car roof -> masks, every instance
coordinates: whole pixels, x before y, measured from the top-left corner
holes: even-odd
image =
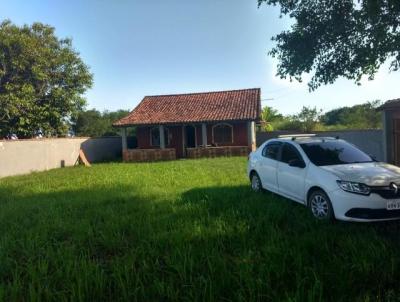
[[[338,140],[343,141],[338,138],[330,137],[326,137],[308,136],[287,136],[283,137],[280,137],[269,140],[269,142],[275,141],[286,142],[291,142],[296,144],[315,143],[320,143],[324,142],[328,140]]]

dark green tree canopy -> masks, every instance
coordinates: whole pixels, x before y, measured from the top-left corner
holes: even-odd
[[[258,0],[259,5],[266,3],[270,5],[280,5],[282,15],[287,15],[294,19],[294,23],[289,31],[282,32],[272,39],[278,44],[269,52],[272,56],[278,59],[278,77],[301,80],[303,74],[313,72],[313,76],[309,84],[310,89],[314,90],[321,85],[333,83],[337,78],[342,77],[353,80],[359,84],[363,74],[373,79],[380,66],[387,60],[391,61],[390,68],[393,72],[400,68],[400,0],[394,0]]]
[[[277,111],[277,110],[270,107],[264,107],[262,117],[264,122],[265,120],[270,127],[265,127],[261,130],[268,131],[278,130],[299,131],[307,132],[316,131],[328,131],[358,129],[378,129],[382,127],[381,114],[380,110],[377,109],[383,102],[376,100],[348,107],[340,107],[329,111],[325,113],[315,107],[309,107],[303,106],[301,110],[298,114],[284,116]],[[264,110],[268,114],[264,114]],[[272,111],[273,115],[270,114]]]
[[[92,110],[80,111],[76,114],[72,120],[73,127],[72,128],[76,136],[87,136],[91,137],[110,136],[114,136],[119,135],[120,130],[112,126],[114,122],[129,114],[129,110],[120,110],[112,112],[108,111],[101,112],[95,109],[90,109]]]
[[[25,25],[21,27],[14,25],[9,21],[5,21],[0,24],[0,136],[5,136],[12,133],[17,134],[20,138],[31,137],[40,131],[46,136],[54,136],[65,135],[68,129],[68,121],[73,114],[85,105],[84,93],[92,84],[92,75],[77,53],[72,47],[71,39],[59,39],[55,36],[54,28],[40,23],[35,23],[31,26]]]
[[[355,105],[351,107],[343,107],[331,110],[327,112],[323,115],[321,120],[325,125],[330,126],[341,126],[345,128],[354,129],[377,129],[382,127],[381,112],[377,109],[383,102],[376,100],[375,101],[369,102],[363,104]]]

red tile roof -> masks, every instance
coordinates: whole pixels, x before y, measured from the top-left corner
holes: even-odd
[[[253,89],[249,89],[225,91],[183,94],[150,96],[146,96],[131,113],[113,124],[115,126],[162,124],[203,122],[244,120],[259,120],[261,108],[260,91],[259,87]]]

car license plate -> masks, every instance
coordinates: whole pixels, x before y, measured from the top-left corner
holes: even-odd
[[[400,201],[391,201],[387,202],[387,210],[399,210],[400,208]]]

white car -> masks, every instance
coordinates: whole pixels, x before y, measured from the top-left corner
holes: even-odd
[[[386,163],[376,161],[353,145],[343,140],[336,138],[295,135],[268,140],[255,151],[249,155],[248,172],[252,189],[258,191],[265,189],[300,203],[310,208],[312,215],[319,219],[335,219],[353,221],[378,221],[400,219],[400,168]]]

